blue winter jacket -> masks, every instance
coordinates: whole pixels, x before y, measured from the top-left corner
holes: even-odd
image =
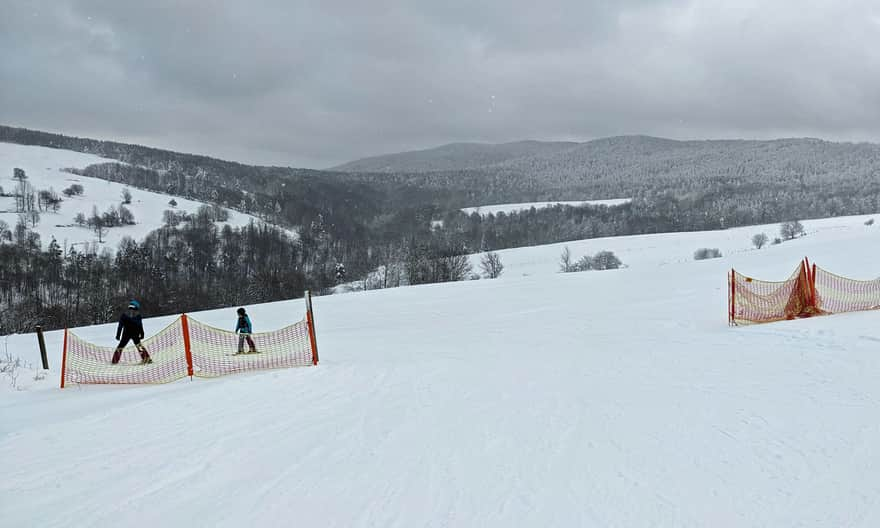
[[[235,329],[236,333],[246,333],[250,334],[253,333],[252,329],[252,325],[248,315],[247,314],[238,317],[237,324]]]

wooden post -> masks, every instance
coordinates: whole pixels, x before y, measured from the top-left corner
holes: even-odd
[[[60,388],[64,389],[65,385],[66,364],[67,354],[68,330],[66,327],[64,332],[63,347],[62,364],[61,373]]]
[[[310,290],[305,290],[306,313],[306,317],[313,357],[313,365],[317,365],[319,360],[318,351],[316,343],[314,320],[312,308],[311,295]]]
[[[43,369],[48,370],[49,368],[45,343],[43,331],[41,325],[36,325],[36,332],[38,340],[38,344],[40,349]]]
[[[730,273],[729,286],[729,325],[731,326],[735,325],[735,281],[736,277],[735,275],[736,271],[732,268]]]
[[[185,354],[188,370],[188,376],[192,377],[194,372],[193,369],[193,364],[191,346],[187,315],[185,313],[181,315],[182,330],[184,342]]]

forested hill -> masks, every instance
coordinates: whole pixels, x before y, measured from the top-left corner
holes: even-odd
[[[530,141],[499,145],[457,144],[430,150],[382,157],[386,170],[423,168],[472,166],[468,168],[422,172],[344,172],[255,166],[144,147],[0,126],[0,141],[40,145],[92,153],[129,163],[92,166],[84,172],[88,175],[229,206],[282,225],[307,228],[318,219],[343,247],[336,253],[347,254],[346,247],[363,246],[366,239],[390,242],[412,237],[423,238],[430,219],[453,214],[458,208],[496,203],[614,198],[632,198],[639,221],[614,220],[617,227],[599,230],[606,234],[627,234],[652,230],[696,230],[793,219],[880,212],[880,145],[867,143],[835,143],[816,139],[680,141],[643,136],[612,137],[583,143],[546,143]],[[544,211],[541,221],[510,218],[512,231],[519,232],[528,224],[530,234],[504,239],[503,245],[522,245],[590,235],[595,229],[584,230],[580,224],[554,235],[560,224],[551,211]],[[475,226],[465,226],[469,238],[478,240]]]
[[[796,169],[808,167],[812,164],[829,162],[836,166],[860,159],[876,165],[880,160],[880,145],[869,143],[838,143],[809,138],[766,140],[714,140],[682,141],[646,136],[616,136],[582,143],[527,141],[499,144],[471,143],[455,143],[434,148],[366,158],[350,162],[331,169],[348,172],[417,173],[471,170],[528,172],[543,179],[570,178],[598,172],[645,170],[673,170],[678,166],[697,166],[700,170],[717,171],[717,166],[742,164],[750,161],[767,166],[776,165],[786,166],[796,160],[797,165],[789,168]]]
[[[473,168],[415,172],[396,172],[393,156],[385,157],[383,173],[351,174],[354,181],[395,183],[425,189],[453,189],[471,205],[518,200],[592,199],[664,195],[677,198],[705,196],[751,203],[779,198],[779,194],[816,195],[820,202],[832,197],[843,202],[875,198],[880,191],[880,145],[867,143],[836,143],[813,139],[784,139],[768,141],[677,141],[641,136],[629,136],[601,139],[558,150],[548,149],[539,154],[519,156]],[[415,170],[414,153],[406,153],[402,165]],[[841,204],[824,208],[832,214],[840,214]],[[424,166],[435,166],[436,157],[431,157]]]
[[[328,170],[350,172],[427,172],[472,169],[477,169],[525,158],[551,156],[577,147],[578,143],[564,142],[520,141],[509,143],[498,144],[478,143],[454,143],[434,148],[365,158],[334,167]]]
[[[461,256],[475,252],[609,236],[704,230],[831,216],[880,213],[880,146],[868,144],[844,144],[813,140],[679,142],[645,137],[611,138],[563,148],[555,144],[544,150],[531,143],[532,155],[522,156],[509,149],[490,164],[477,168],[428,172],[354,173],[254,166],[139,146],[0,127],[0,141],[85,152],[120,161],[100,163],[70,172],[238,210],[259,217],[266,223],[221,231],[207,215],[197,214],[177,223],[177,213],[164,215],[165,223],[142,241],[129,241],[117,248],[115,257],[106,252],[62,252],[56,243],[44,252],[24,220],[0,230],[0,333],[27,329],[38,323],[47,328],[108,321],[117,305],[136,295],[158,314],[277,300],[302,294],[304,289],[327,293],[336,282],[335,265],[344,263],[348,281],[364,278],[374,269],[386,270],[386,279],[371,288],[456,280],[471,276]],[[464,214],[461,207],[516,202],[599,199],[632,198],[627,204],[615,207],[550,207],[496,215]],[[293,240],[269,224],[292,228],[299,235]],[[7,197],[21,194],[18,184]]]
[[[116,142],[82,138],[0,125],[0,142],[42,146],[93,154],[125,163],[96,165],[84,170],[85,175],[121,182],[139,187],[221,204],[261,216],[274,223],[290,226],[309,224],[320,214],[329,226],[364,222],[386,211],[393,205],[395,197],[382,190],[383,184],[353,181],[348,174],[284,167],[255,166],[203,156]],[[400,186],[400,192],[412,201],[413,193],[406,194],[406,184]]]
[[[151,181],[161,177],[169,192],[210,190],[212,199],[296,225],[309,222],[318,213],[331,216],[341,213],[364,222],[384,213],[423,204],[454,208],[506,202],[664,196],[678,198],[710,196],[754,202],[772,198],[780,193],[808,195],[818,194],[822,200],[834,198],[839,202],[824,208],[831,214],[852,212],[846,204],[856,200],[872,200],[880,191],[880,145],[868,143],[838,143],[812,139],[679,141],[645,136],[620,136],[581,143],[525,141],[498,145],[458,143],[427,150],[381,156],[349,163],[330,171],[253,166],[201,156],[144,147],[0,126],[0,141],[68,149],[116,159],[160,175],[152,178],[142,174],[140,180]],[[250,194],[245,204],[233,202],[239,190]]]

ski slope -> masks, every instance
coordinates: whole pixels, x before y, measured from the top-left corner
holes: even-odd
[[[111,206],[119,206],[122,202],[121,192],[127,185],[63,172],[63,168],[84,168],[90,165],[118,161],[72,151],[45,147],[20,145],[0,142],[0,185],[6,193],[13,194],[18,183],[13,178],[13,168],[23,169],[35,191],[52,188],[63,200],[58,212],[40,211],[41,218],[34,231],[40,234],[42,246],[47,247],[53,235],[61,246],[98,244],[97,236],[90,228],[76,225],[74,219],[79,212],[87,218],[91,216],[95,206],[101,215]],[[147,234],[163,225],[163,212],[168,209],[193,213],[205,203],[130,187],[133,202],[125,206],[133,212],[136,225],[109,228],[100,246],[115,250],[122,238],[127,236],[141,241]],[[0,197],[0,220],[5,221],[12,230],[18,221],[14,197]],[[229,210],[229,220],[218,225],[242,226],[259,219],[253,216]],[[80,196],[64,197],[61,192],[75,182],[84,187],[84,194]],[[172,198],[178,203],[175,208],[167,204]]]
[[[621,205],[632,201],[628,198],[622,199],[611,199],[580,201],[560,201],[538,202],[503,204],[489,205],[464,208],[460,210],[468,215],[476,212],[484,217],[490,214],[496,215],[501,212],[508,214],[515,212],[526,211],[532,208],[540,209],[560,205],[579,206],[592,205],[596,206],[600,205],[611,206]]]
[[[0,391],[0,526],[70,526],[476,526],[875,527],[880,518],[880,312],[865,312],[737,328],[727,327],[725,272],[732,266],[749,275],[772,280],[786,278],[804,255],[831,271],[864,280],[880,275],[880,226],[864,226],[865,216],[804,222],[808,236],[759,250],[748,250],[751,233],[764,231],[773,237],[775,225],[717,232],[656,235],[569,243],[573,256],[611,248],[629,266],[621,270],[556,274],[560,245],[504,251],[505,274],[501,278],[320,297],[315,300],[320,366],[154,386],[57,388],[61,334],[49,333],[52,370],[46,381],[23,380],[25,390]],[[302,300],[248,307],[257,330],[276,328],[303,316]],[[8,349],[37,365],[35,338],[31,335],[9,337]],[[230,329],[236,317],[232,308],[193,315],[210,324]],[[111,345],[114,325],[77,329],[80,336]],[[724,258],[693,262],[692,251],[700,247],[720,247]],[[147,333],[159,330],[170,318],[147,319]]]

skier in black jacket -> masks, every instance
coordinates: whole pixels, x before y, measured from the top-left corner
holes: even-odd
[[[120,340],[112,359],[112,364],[117,364],[121,357],[123,350],[130,340],[134,343],[140,353],[142,360],[142,364],[148,364],[153,362],[145,347],[140,343],[144,336],[144,332],[141,315],[139,313],[139,304],[137,300],[133,300],[129,303],[127,312],[123,313],[120,317],[115,339]]]

